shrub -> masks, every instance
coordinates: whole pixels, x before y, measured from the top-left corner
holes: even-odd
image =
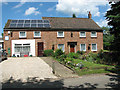
[[[67,57],[77,59],[79,58],[79,55],[76,53],[69,53],[67,56]]]
[[[53,50],[51,49],[47,50],[44,50],[44,56],[53,56],[54,54]]]
[[[63,54],[65,53],[60,49],[57,49],[55,52],[54,56],[57,58]]]
[[[83,51],[77,51],[78,54],[82,55],[86,52]]]
[[[67,55],[63,54],[60,56],[59,57],[60,62],[64,62],[66,58],[66,56]]]

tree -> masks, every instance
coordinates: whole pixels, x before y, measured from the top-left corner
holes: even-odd
[[[114,36],[110,34],[109,29],[111,28],[107,27],[102,27],[103,31],[103,46],[105,50],[109,50],[110,48],[111,42],[113,41],[114,37]]]
[[[76,18],[76,16],[77,15],[73,14],[73,18]]]
[[[117,67],[118,65],[118,87],[120,87],[120,80],[119,82],[120,78],[119,75],[120,77],[120,70],[119,72],[120,66],[120,1],[116,2],[115,4],[111,4],[111,10],[107,11],[106,18],[109,22],[108,21],[108,25],[110,25],[111,26],[110,31],[110,33],[114,35],[114,39],[112,45],[111,46],[111,50],[115,52],[116,52],[115,58],[118,63]]]
[[[106,17],[108,18],[105,18],[109,21],[108,24],[109,25],[111,26],[110,31],[110,33],[114,35],[114,40],[113,41],[111,50],[114,51],[115,51],[119,52],[120,50],[120,1],[114,4],[111,4],[111,10],[107,11]]]
[[[1,33],[1,34],[3,38],[3,33]]]

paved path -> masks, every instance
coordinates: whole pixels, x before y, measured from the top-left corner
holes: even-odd
[[[80,77],[71,70],[63,65],[56,61],[51,57],[39,57],[42,59],[52,68],[53,68],[53,63],[52,63],[54,60],[54,65],[55,75],[61,78],[65,78],[74,77]]]
[[[6,60],[0,63],[0,65],[2,69],[2,80],[3,82],[10,79],[12,77],[14,79],[20,79],[25,80],[29,78],[30,77],[35,77],[40,79],[49,78],[57,78],[54,74],[53,76],[52,69],[52,68],[41,59],[38,57],[25,57],[21,58],[8,58],[8,60]]]
[[[61,75],[61,78],[58,78],[52,74],[52,68],[50,67],[52,64],[51,62],[51,65],[49,61],[53,59],[46,60],[48,59],[43,60],[38,57],[28,57],[26,58],[10,58],[7,60],[0,63],[0,66],[2,66],[2,82],[3,80],[2,87],[5,88],[114,88],[117,86],[118,80],[118,75],[114,74],[106,74],[108,75],[102,74],[86,75],[77,77],[76,75],[71,78],[72,75],[73,75],[71,69],[70,72],[66,69],[62,69],[62,68],[66,68],[64,67],[61,68],[60,72],[55,72],[59,75]],[[61,65],[56,62],[57,63],[55,67],[59,67],[55,69],[57,70],[55,71],[59,71],[59,70],[61,66],[58,65]],[[65,72],[66,70],[66,73],[62,73],[62,71]],[[68,72],[71,73],[69,76],[68,73]],[[65,77],[70,77],[68,78],[63,78]],[[45,64],[47,63],[49,63],[49,65],[47,64]],[[26,81],[22,80],[25,79]]]

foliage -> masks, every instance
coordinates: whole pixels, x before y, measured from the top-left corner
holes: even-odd
[[[47,50],[44,50],[44,56],[53,56],[54,54],[53,50],[51,49]]]
[[[79,58],[79,54],[75,53],[69,53],[67,56],[67,57],[77,59]]]
[[[114,36],[111,34],[110,33],[109,29],[111,28],[107,27],[102,27],[103,31],[103,47],[105,50],[109,50],[110,48],[111,43],[114,39]]]
[[[119,60],[120,56],[120,52],[119,54],[120,50],[120,46],[119,48],[120,44],[120,10],[119,12],[120,8],[120,1],[117,2],[113,4],[111,2],[111,10],[107,11],[106,18],[108,21],[108,25],[110,25],[111,26],[110,31],[111,34],[114,35],[114,39],[111,45],[110,50],[118,53],[117,54],[116,57],[117,55],[116,60],[120,66],[120,60],[119,62],[120,58]]]
[[[83,51],[77,51],[78,54],[82,55],[86,52]]]
[[[67,56],[65,54],[61,54],[63,55],[59,56],[59,60],[60,62],[64,62]]]
[[[63,54],[65,53],[60,49],[57,49],[55,52],[54,56],[57,58]]]
[[[73,18],[76,18],[76,16],[77,15],[73,14]]]

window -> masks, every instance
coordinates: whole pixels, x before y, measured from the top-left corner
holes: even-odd
[[[92,31],[91,33],[91,37],[97,37],[97,32],[96,31]]]
[[[92,44],[92,51],[97,51],[97,44]]]
[[[14,46],[15,49],[15,52],[30,52],[30,44],[15,44],[15,48]]]
[[[19,37],[22,38],[26,37],[26,32],[24,31],[20,32],[19,33]]]
[[[86,32],[80,32],[80,37],[86,37]]]
[[[15,50],[15,52],[21,52],[22,50],[22,44],[15,44],[15,48],[14,46]]]
[[[80,51],[86,51],[86,44],[80,44]]]
[[[57,37],[64,37],[64,32],[62,31],[58,31],[57,33]]]
[[[64,44],[58,44],[58,49],[61,49],[64,53]]]
[[[41,35],[40,31],[35,31],[34,33],[34,37],[41,37]]]
[[[30,44],[23,44],[23,45],[22,49],[23,47],[22,51],[25,52],[30,52]]]

